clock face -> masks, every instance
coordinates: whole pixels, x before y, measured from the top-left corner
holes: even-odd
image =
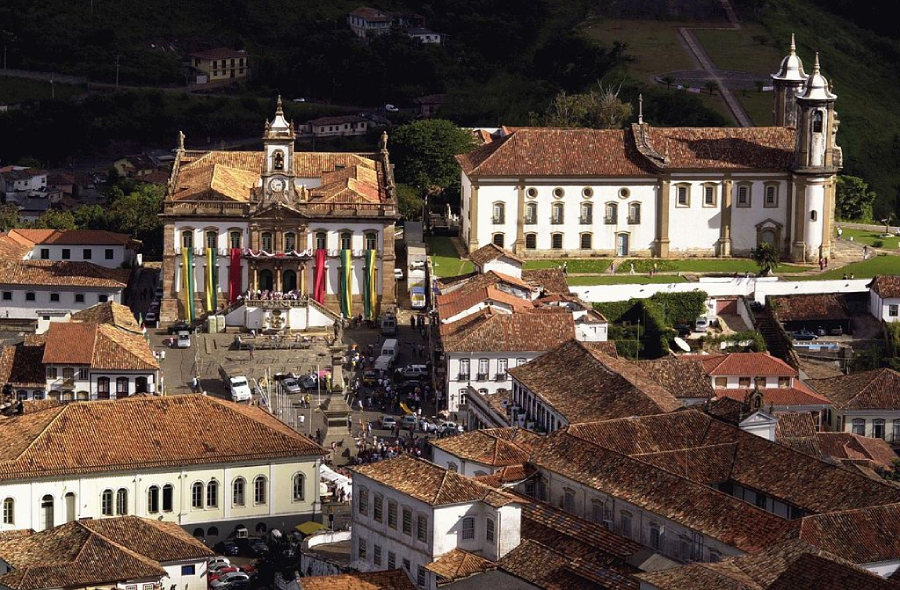
[[[272,191],[277,192],[282,192],[285,188],[286,184],[283,178],[273,178],[269,183],[269,187]]]

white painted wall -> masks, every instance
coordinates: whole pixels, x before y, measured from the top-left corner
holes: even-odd
[[[126,263],[130,264],[134,262],[135,252],[122,245],[97,244],[93,245],[71,245],[37,244],[23,259],[60,261],[64,260],[89,262],[107,268],[120,268]],[[47,258],[42,257],[42,250],[47,250]],[[68,257],[64,256],[64,250],[68,250]],[[107,252],[111,254],[111,258],[107,258]],[[86,251],[91,252],[86,255]]]
[[[819,253],[819,248],[822,244],[823,238],[823,220],[825,216],[825,178],[810,178],[806,187],[806,210],[804,214],[806,252],[808,259],[814,261],[818,259]],[[817,219],[811,219],[814,212]]]
[[[870,312],[876,319],[888,322],[895,322],[900,321],[900,298],[881,298],[874,290],[870,290]]]
[[[166,572],[167,576],[162,582],[163,590],[173,586],[178,590],[206,590],[208,586],[206,577],[207,565],[205,558],[200,560],[187,560],[172,562],[161,562],[161,565]],[[193,567],[194,575],[184,574],[185,568],[190,568]]]
[[[101,302],[101,296],[106,296],[107,300],[121,303],[123,289],[88,287],[21,285],[0,285],[0,315],[5,318],[32,319],[48,316],[49,321],[63,321],[73,312],[87,308]],[[50,301],[53,293],[59,294],[59,301]],[[27,301],[27,293],[34,293],[34,301]],[[83,296],[83,302],[76,302],[76,294]],[[52,313],[38,314],[37,311],[47,311]]]
[[[447,374],[447,384],[445,392],[448,401],[447,408],[450,412],[459,412],[460,396],[469,385],[478,390],[486,390],[487,395],[495,394],[501,389],[511,390],[512,381],[508,374],[505,379],[499,381],[495,379],[499,369],[500,359],[505,359],[507,363],[507,370],[523,364],[541,355],[544,351],[532,351],[528,352],[508,352],[504,353],[488,352],[446,352]],[[479,359],[488,359],[487,380],[478,380],[479,365]],[[469,359],[469,380],[459,380],[462,359]]]
[[[455,471],[468,477],[474,477],[492,474],[500,469],[492,466],[469,460],[464,459],[435,446],[432,447],[433,453],[433,462],[443,468],[449,470],[452,466],[456,466]]]

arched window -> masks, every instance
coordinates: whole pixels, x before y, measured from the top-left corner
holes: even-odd
[[[50,529],[54,527],[55,508],[54,504],[55,504],[53,496],[48,494],[43,496],[41,502],[41,508],[43,519],[43,529]]]
[[[193,230],[189,228],[184,228],[186,229],[182,229],[181,235],[182,239],[182,247],[185,249],[189,249],[193,248]]]
[[[626,511],[622,511],[620,514],[620,534],[627,538],[631,538],[632,534],[632,516],[630,512]]]
[[[584,250],[588,250],[592,249],[592,233],[581,233],[580,247]]]
[[[552,208],[551,223],[559,225],[564,223],[564,203],[553,203]]]
[[[293,479],[293,484],[292,488],[294,501],[303,501],[305,496],[305,476],[302,474],[296,474]]]
[[[377,250],[377,232],[366,232],[364,237],[365,245],[366,250]]]
[[[218,483],[216,480],[212,480],[207,484],[206,491],[206,508],[218,508]]]
[[[256,524],[255,531],[258,533],[266,533],[267,531],[267,525],[263,522],[261,522]]]
[[[315,249],[327,249],[327,233],[323,231],[315,232]]]
[[[525,205],[524,218],[524,224],[537,224],[537,203],[530,202]]]
[[[821,133],[823,130],[823,124],[824,116],[822,110],[815,110],[813,118],[813,133]]]
[[[117,491],[116,498],[116,515],[128,515],[128,492],[126,488],[121,488]]]
[[[27,390],[17,390],[16,393],[16,399],[21,401],[23,400],[27,400],[28,398],[28,394]]]
[[[493,235],[492,239],[492,243],[497,246],[502,247],[500,248],[504,247],[504,234],[502,233],[498,233]]]
[[[267,479],[263,476],[257,476],[254,480],[254,504],[267,504]]]
[[[616,224],[618,215],[618,203],[607,203],[605,206],[605,213],[604,224]]]
[[[152,486],[148,488],[147,497],[147,514],[155,514],[159,512],[159,491],[160,491],[158,486]]]
[[[245,487],[246,483],[243,478],[236,478],[233,483],[233,493],[232,502],[234,506],[245,506]]]
[[[453,462],[449,462],[447,466],[448,471],[454,472],[458,472],[458,468],[457,464]]]
[[[581,211],[580,219],[580,223],[584,225],[592,224],[593,212],[593,205],[590,203],[582,203],[580,207]]]
[[[113,516],[113,491],[108,489],[102,492],[101,499],[101,514],[105,516]]]
[[[556,249],[562,249],[563,245],[563,234],[559,233],[555,233],[551,235],[551,248]]]
[[[640,224],[641,216],[641,203],[634,202],[629,204],[628,223],[631,224]]]
[[[97,383],[97,399],[110,399],[110,379],[107,377],[99,377]]]
[[[703,185],[703,207],[715,207],[717,204],[717,199],[716,192],[717,186],[712,183],[708,183]]]
[[[3,502],[2,520],[3,524],[7,524],[11,525],[15,524],[15,502],[13,498],[6,498]]]
[[[202,539],[204,536],[204,529],[199,527],[194,529],[193,533],[193,537]]]
[[[288,252],[296,250],[296,234],[292,232],[288,232],[284,234],[284,251]]]
[[[342,232],[340,235],[340,249],[351,249],[352,245],[352,232]]]
[[[812,212],[811,210],[810,217],[811,221],[817,221],[817,211],[813,210]]]
[[[198,509],[203,508],[203,484],[200,482],[196,482],[192,484],[191,491],[191,506]]]
[[[231,231],[229,235],[230,247],[234,249],[241,249],[242,233],[239,231]]]
[[[285,157],[284,152],[280,150],[276,150],[273,154],[273,168],[276,170],[284,170]]]
[[[505,204],[501,202],[494,202],[493,205],[493,209],[492,224],[503,224],[505,221]]]
[[[170,484],[166,484],[163,488],[162,493],[162,508],[163,512],[172,512],[174,509],[174,486]]]
[[[210,537],[218,537],[219,535],[219,529],[216,527],[210,527],[207,531],[207,536]]]
[[[218,234],[215,230],[206,231],[206,248],[217,249],[218,245]]]
[[[129,393],[129,379],[126,377],[120,377],[116,379],[116,398],[123,398],[128,397]]]
[[[261,249],[267,252],[272,252],[273,246],[272,234],[269,232],[265,232],[261,234]]]
[[[537,241],[537,235],[533,233],[525,234],[525,249],[536,249]]]
[[[874,419],[873,424],[872,437],[876,438],[885,439],[885,419]]]

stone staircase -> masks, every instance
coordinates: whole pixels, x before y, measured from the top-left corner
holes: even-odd
[[[762,335],[765,341],[768,352],[773,356],[780,358],[793,367],[799,369],[800,363],[800,359],[793,347],[789,338],[772,314],[770,309],[767,307],[755,313],[756,321],[755,329]]]

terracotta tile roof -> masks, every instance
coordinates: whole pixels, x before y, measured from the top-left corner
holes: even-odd
[[[656,382],[647,377],[632,363],[590,349],[579,342],[571,340],[524,365],[509,370],[510,375],[559,413],[570,423],[586,422],[626,416],[655,414],[674,411],[682,406],[674,396]]]
[[[509,135],[456,157],[464,173],[470,177],[499,176],[647,176],[653,173],[652,165],[638,151],[630,131],[616,130],[530,128],[520,128]]]
[[[514,312],[535,307],[531,301],[502,291],[492,286],[486,286],[476,289],[469,289],[448,301],[442,302],[439,297],[437,309],[441,318],[445,320],[453,317],[482,303],[488,306],[495,304],[509,306]]]
[[[151,350],[148,342],[140,335],[123,331],[110,324],[104,324],[73,322],[52,322],[47,332],[43,360],[43,364],[89,365],[92,369],[115,370],[159,370],[159,365]]]
[[[710,400],[708,404],[704,407],[704,411],[715,418],[732,425],[738,425],[745,416],[746,411],[744,403],[725,397],[719,397]]]
[[[532,285],[539,288],[545,293],[560,293],[565,294],[571,292],[563,272],[559,269],[523,269],[522,274],[522,279]]]
[[[116,302],[108,301],[109,302],[99,303],[86,309],[75,312],[71,316],[71,320],[76,321],[100,324],[109,324],[119,328],[125,330],[135,333],[141,333],[141,328],[134,316],[129,308]]]
[[[134,242],[130,235],[102,230],[81,230],[77,229],[69,230],[41,229],[11,229],[10,235],[16,234],[23,240],[36,245],[52,244],[57,245],[128,245]]]
[[[801,539],[823,550],[857,564],[896,560],[900,559],[900,537],[897,533],[900,528],[900,503],[874,507],[807,516],[802,519],[800,530]]]
[[[730,480],[738,447],[737,443],[724,443],[693,448],[642,454],[635,454],[631,457],[684,477],[696,482],[711,485]]]
[[[617,359],[618,355],[615,341],[608,340],[606,341],[593,341],[581,342],[585,347],[590,350],[610,356]]]
[[[482,266],[487,263],[500,258],[504,257],[520,264],[524,263],[524,260],[510,251],[500,247],[492,243],[490,243],[472,252],[468,255],[469,260],[477,266]]]
[[[900,406],[900,373],[891,369],[882,368],[868,371],[826,379],[807,380],[807,384],[820,393],[825,395],[835,407],[843,410],[876,409],[894,410]]]
[[[495,488],[502,489],[507,489],[511,486],[522,482],[532,476],[537,470],[532,466],[528,464],[518,464],[501,467],[492,474],[474,477],[475,480]]]
[[[763,397],[763,405],[767,408],[771,406],[786,408],[793,406],[829,406],[831,403],[828,398],[813,391],[797,379],[796,386],[782,388],[778,387],[768,388],[763,388],[759,390]],[[714,393],[718,397],[727,397],[742,402],[756,390],[749,388],[717,388]]]
[[[568,434],[599,448],[606,448],[635,458],[645,454],[684,451],[678,461],[671,461],[669,469],[676,469],[682,475],[685,469],[703,469],[693,478],[702,480],[717,469],[709,463],[716,459],[721,462],[722,474],[729,463],[731,468],[726,479],[765,493],[809,512],[821,512],[859,508],[900,501],[900,489],[885,483],[872,481],[863,476],[743,431],[736,427],[713,419],[696,409],[655,416],[643,416],[568,426],[565,430]],[[728,444],[736,444],[733,454],[720,449],[715,452],[706,452],[703,447]]]
[[[460,548],[456,548],[441,556],[433,562],[424,567],[435,574],[441,583],[446,583],[471,576],[495,568],[497,564]]]
[[[709,376],[765,376],[798,377],[798,371],[780,359],[772,356],[767,352],[741,352],[722,355],[693,355],[695,358],[699,357]]]
[[[350,14],[356,16],[363,18],[369,22],[378,21],[392,21],[391,17],[377,9],[369,7],[361,7],[352,11]]]
[[[636,580],[626,573],[621,573],[601,562],[570,555],[556,548],[551,548],[538,542],[526,539],[498,561],[499,568],[540,588],[551,590],[585,590],[603,588],[610,590],[637,590],[639,586]]]
[[[817,432],[816,437],[823,454],[838,460],[851,460],[856,461],[863,460],[870,461],[875,467],[885,470],[894,470],[894,462],[899,458],[888,443],[882,439],[866,437],[847,432]]]
[[[139,554],[159,562],[167,562],[188,559],[212,557],[216,554],[175,523],[143,518],[135,516],[124,516],[122,517],[79,521],[81,525],[115,543]]]
[[[207,60],[216,60],[232,58],[246,57],[247,55],[245,51],[232,49],[224,47],[220,47],[188,54],[191,57],[196,57]]]
[[[565,430],[552,433],[533,452],[530,462],[539,467],[606,493],[719,540],[726,544],[744,551],[756,551],[784,538],[791,528],[790,523],[773,514],[692,480],[607,449],[573,435]]]
[[[875,276],[868,286],[869,288],[883,298],[900,298],[900,276],[896,275],[883,276]]]
[[[48,588],[68,588],[106,585],[140,578],[163,578],[167,573],[158,562],[91,530],[80,521],[75,521],[24,537],[0,542],[0,555],[14,570],[0,577],[0,585],[17,590],[40,590]]]
[[[3,347],[0,353],[0,384],[8,383],[15,387],[37,387],[44,389],[46,385],[46,376],[42,362],[44,350],[43,345],[31,346],[22,344]]]
[[[649,587],[661,590],[797,590],[880,590],[896,589],[897,585],[842,559],[799,540],[790,540],[755,554],[726,559],[718,563],[694,563],[662,571],[637,574],[637,578]]]
[[[742,128],[730,127],[698,128],[676,127],[646,127],[649,144],[666,158],[665,169],[746,169],[787,170],[792,165],[796,132],[792,129],[780,127],[752,127]]]
[[[354,468],[354,472],[358,473],[432,506],[437,506],[481,501],[496,507],[519,502],[518,497],[495,489],[454,472],[448,471],[425,460],[405,456]]]
[[[448,352],[505,352],[540,352],[549,350],[575,337],[574,321],[568,312],[554,313],[493,313],[489,311],[484,311],[453,323],[441,325],[440,330],[444,350]]]
[[[0,284],[14,285],[57,286],[73,286],[96,287],[115,289],[124,289],[127,285],[131,271],[122,269],[110,269],[86,262],[37,260],[22,261],[12,260],[0,260]]]
[[[473,407],[478,404],[490,409],[499,416],[503,417],[503,422],[501,422],[504,426],[509,424],[509,416],[507,410],[512,401],[512,393],[510,390],[501,388],[495,393],[491,394],[482,394],[471,385],[467,386],[467,403],[471,403]]]
[[[441,286],[441,291],[437,299],[437,304],[442,305],[450,302],[471,292],[488,287],[493,287],[506,292],[514,292],[518,291],[530,296],[533,289],[532,285],[520,279],[494,271],[490,271],[485,273],[466,275],[459,277],[452,277],[450,282],[445,279]]]
[[[31,247],[5,234],[0,235],[0,259],[8,259],[21,260],[31,251]]]
[[[298,577],[297,582],[300,590],[416,590],[416,586],[411,581],[408,574],[401,569],[371,572],[357,572],[324,576]]]
[[[824,458],[817,436],[817,424],[812,414],[808,412],[786,412],[778,414],[778,421],[776,425],[775,440],[780,443],[789,447],[796,451],[818,458]]]
[[[830,320],[840,321],[849,320],[852,316],[843,294],[837,293],[825,293],[821,294],[797,295],[770,297],[769,302],[776,310],[777,319],[782,322],[799,321]]]
[[[716,393],[713,388],[701,362],[696,360],[685,360],[680,357],[665,357],[657,360],[640,361],[636,363],[639,369],[652,379],[668,390],[677,399],[693,398],[709,398],[714,397]]]
[[[176,466],[220,463],[224,460],[239,462],[322,455],[323,449],[261,409],[223,401],[208,396],[188,395],[167,397],[139,396],[116,400],[68,404],[33,413],[10,417],[0,425],[0,481],[145,469]],[[222,431],[230,433],[226,439],[221,436]],[[205,424],[205,428],[197,429],[196,424]]]
[[[531,447],[532,438],[524,436],[516,436],[516,432],[523,432],[521,428],[510,428],[506,429],[486,429],[467,432],[457,436],[436,439],[432,440],[432,445],[462,459],[496,467],[520,464],[527,460]],[[507,431],[512,433],[512,437],[498,436],[500,431]]]

